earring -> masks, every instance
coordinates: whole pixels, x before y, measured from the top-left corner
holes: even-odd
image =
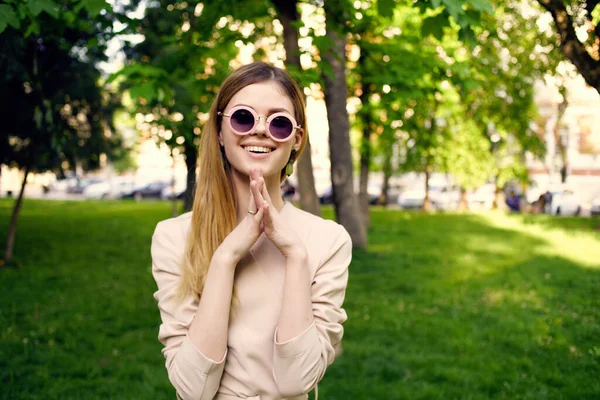
[[[287,176],[291,176],[293,172],[293,164],[295,160],[296,151],[294,148],[291,153],[290,158],[286,166],[285,171],[285,172]]]

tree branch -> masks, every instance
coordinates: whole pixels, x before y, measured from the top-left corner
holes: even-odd
[[[561,49],[564,54],[576,67],[587,83],[594,88],[600,93],[600,60],[595,60],[587,51],[584,45],[579,40],[576,35],[571,16],[567,12],[566,6],[562,0],[538,0],[539,4],[551,13],[556,25],[561,44]],[[600,1],[594,0],[588,2],[588,7]]]

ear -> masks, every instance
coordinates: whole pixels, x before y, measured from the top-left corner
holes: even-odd
[[[222,134],[220,131],[218,134],[218,140],[221,147],[224,147],[224,143],[223,141]]]
[[[293,149],[297,151],[299,150],[302,142],[303,137],[305,133],[303,129],[298,129],[294,137]]]

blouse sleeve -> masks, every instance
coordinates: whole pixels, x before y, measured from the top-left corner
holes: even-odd
[[[338,225],[339,229],[339,234],[322,261],[313,279],[311,290],[314,323],[306,330],[295,337],[283,343],[277,342],[277,331],[275,337],[273,364],[273,372],[275,380],[282,396],[287,397],[299,396],[310,391],[322,379],[328,366],[332,364],[341,347],[341,341],[343,334],[342,323],[346,321],[347,315],[342,306],[348,279],[348,269],[352,255],[352,245],[350,237],[344,228]]]
[[[226,355],[218,362],[213,361],[200,352],[194,345],[187,334],[198,305],[193,296],[186,297],[183,301],[179,301],[174,297],[181,275],[181,262],[185,245],[185,236],[176,229],[181,227],[165,221],[158,224],[152,238],[151,252],[152,258],[152,273],[158,287],[153,297],[157,300],[162,322],[159,331],[158,339],[165,346],[162,351],[165,357],[169,380],[176,390],[178,398],[199,400],[212,399],[219,388],[221,377],[223,373]]]

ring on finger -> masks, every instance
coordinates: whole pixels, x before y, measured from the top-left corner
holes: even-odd
[[[252,215],[254,215],[258,212],[256,211],[255,211],[248,209],[248,213]]]

